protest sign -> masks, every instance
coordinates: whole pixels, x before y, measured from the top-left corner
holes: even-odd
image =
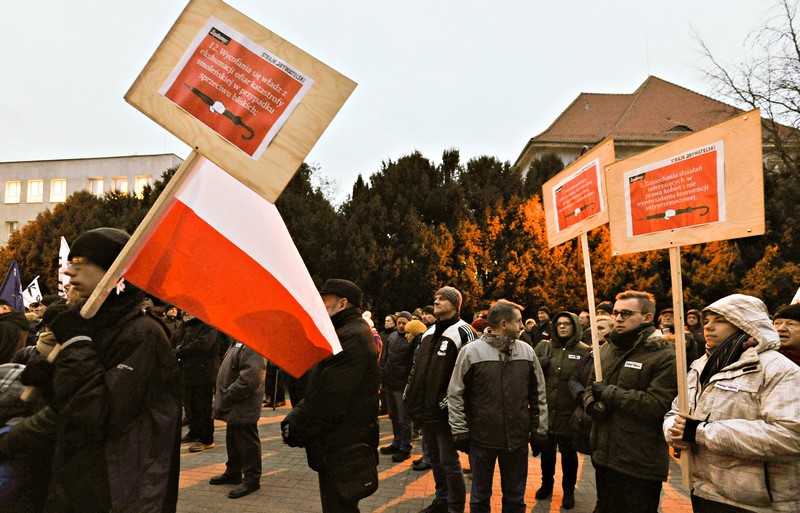
[[[765,229],[760,115],[757,109],[717,125],[612,164],[606,170],[612,250],[616,255],[763,234]]]
[[[274,202],[330,122],[354,89],[356,84],[331,68],[219,0],[191,0],[126,95],[126,100],[191,147],[268,200]]]

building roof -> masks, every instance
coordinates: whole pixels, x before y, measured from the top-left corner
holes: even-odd
[[[741,113],[739,109],[651,75],[633,94],[611,94],[581,93],[570,105],[545,131],[531,139],[529,144],[537,142],[594,144],[611,135],[617,141],[668,142],[682,136],[717,124]]]

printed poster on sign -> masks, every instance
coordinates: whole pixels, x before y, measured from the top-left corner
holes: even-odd
[[[556,214],[556,233],[583,220],[599,213],[605,209],[601,187],[599,159],[595,159],[560,182],[553,189],[553,202]]]
[[[726,216],[724,172],[724,156],[723,141],[716,142],[625,173],[624,183],[627,232],[629,237],[725,221]]]
[[[293,111],[313,84],[313,80],[291,65],[278,58],[215,17],[211,17],[198,34],[158,92],[163,95],[257,161]]]

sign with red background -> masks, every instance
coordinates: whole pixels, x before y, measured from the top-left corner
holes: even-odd
[[[558,184],[553,189],[553,202],[556,212],[556,233],[573,225],[584,219],[601,212],[604,208],[600,186],[600,173],[599,158],[591,162]]]
[[[724,158],[723,141],[718,142],[624,173],[627,231],[629,237],[717,222],[725,221]]]
[[[313,83],[312,79],[262,48],[220,20],[211,17],[195,39],[161,88],[161,93],[236,147],[257,160]]]

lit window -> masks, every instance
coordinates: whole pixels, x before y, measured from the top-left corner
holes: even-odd
[[[128,178],[124,176],[122,177],[113,177],[113,189],[116,191],[127,194],[128,190]]]
[[[135,178],[135,187],[134,191],[136,196],[140,198],[142,197],[144,188],[146,186],[152,186],[152,179],[150,175],[137,175]]]
[[[66,179],[51,179],[50,196],[50,202],[61,202],[65,201],[66,197],[67,187],[67,183]]]
[[[104,182],[102,178],[89,178],[89,191],[93,194],[97,196],[102,196],[104,188]]]
[[[5,189],[5,203],[20,203],[21,185],[21,181],[7,181]]]
[[[41,203],[43,200],[43,180],[28,180],[27,187],[27,199],[28,203]]]

